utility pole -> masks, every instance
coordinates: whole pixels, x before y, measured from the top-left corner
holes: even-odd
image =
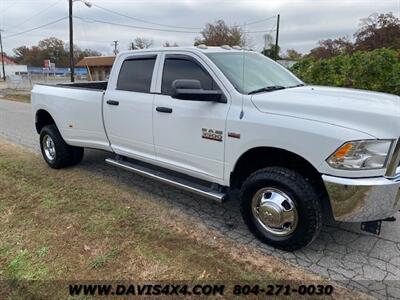
[[[279,52],[279,48],[278,43],[279,45],[279,34],[280,18],[280,14],[278,14],[277,17],[277,27],[276,32],[275,49],[275,61],[278,60]]]
[[[0,29],[0,46],[1,56],[2,68],[2,72],[4,81],[6,81],[5,67],[4,62],[3,45],[2,40],[2,36],[1,34],[3,30]]]
[[[71,75],[70,73],[71,79],[70,77],[71,82],[75,82],[74,74],[75,76],[74,59],[74,53],[73,34],[73,2],[77,2],[78,1],[84,3],[88,8],[93,7],[91,3],[85,0],[69,0],[69,45],[70,55],[69,53],[70,59],[70,67]]]
[[[118,53],[118,45],[119,41],[113,41],[114,47],[114,51],[113,51],[116,56]]]
[[[73,15],[72,17],[73,9],[73,0],[69,0],[69,48],[70,54],[69,52],[70,60],[70,81],[73,82],[75,81],[74,75],[74,54],[73,35]]]

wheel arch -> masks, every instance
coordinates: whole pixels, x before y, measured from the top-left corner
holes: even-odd
[[[54,125],[57,126],[55,121],[51,114],[46,110],[44,109],[38,109],[35,114],[35,127],[38,134],[40,134],[40,132],[44,126],[50,125]]]
[[[262,168],[273,166],[285,167],[293,170],[304,176],[306,180],[312,183],[315,187],[320,196],[324,213],[330,217],[332,216],[329,199],[327,192],[320,173],[307,159],[293,152],[284,149],[271,147],[256,147],[248,150],[239,157],[230,175],[230,187],[233,189],[240,189],[244,181],[254,172]]]

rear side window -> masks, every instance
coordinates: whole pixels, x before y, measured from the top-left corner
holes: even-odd
[[[134,92],[149,93],[150,89],[151,83],[156,57],[152,57],[140,58],[129,59],[124,61],[121,68],[118,79],[117,84],[117,90],[133,91]]]
[[[194,61],[190,58],[178,57],[173,57],[169,58],[167,57],[164,63],[163,75],[162,82],[162,94],[171,95],[171,90],[172,82],[177,79],[188,79],[199,80],[203,89],[208,90],[218,89],[212,78],[207,71],[202,68],[198,63]]]

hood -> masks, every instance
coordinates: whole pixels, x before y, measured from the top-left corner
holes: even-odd
[[[378,138],[396,138],[400,136],[400,97],[393,95],[382,93],[352,89],[316,86],[303,86],[305,87],[292,88],[271,92],[261,93],[253,95],[251,99],[254,104],[261,112],[277,114],[312,120],[349,128],[363,132]]]

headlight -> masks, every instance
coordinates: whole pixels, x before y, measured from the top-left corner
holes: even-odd
[[[330,156],[327,161],[330,166],[339,169],[379,169],[385,167],[390,149],[392,144],[392,140],[363,140],[361,141],[356,141],[348,142],[343,145]]]

